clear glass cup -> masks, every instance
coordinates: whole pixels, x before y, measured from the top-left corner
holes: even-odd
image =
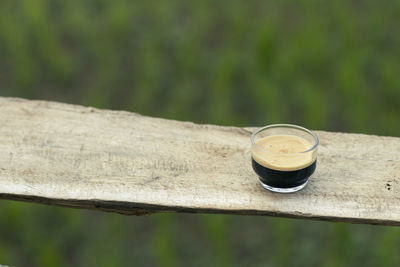
[[[252,165],[254,170],[259,176],[261,185],[266,189],[274,192],[285,193],[290,193],[295,192],[305,187],[309,178],[315,172],[317,161],[317,152],[319,141],[317,135],[311,131],[300,126],[288,124],[276,124],[263,127],[255,131],[251,136],[251,143]]]

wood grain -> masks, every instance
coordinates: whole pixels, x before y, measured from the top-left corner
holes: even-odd
[[[400,225],[400,138],[318,131],[320,142],[317,170],[305,189],[293,194],[279,194],[266,191],[259,185],[258,178],[252,170],[250,162],[250,134],[255,128],[221,127],[147,117],[128,112],[104,110],[60,103],[0,97],[0,198],[26,201],[139,215],[157,212],[192,212],[282,216],[323,220],[392,225]]]

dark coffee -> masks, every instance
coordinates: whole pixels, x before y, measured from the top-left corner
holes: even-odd
[[[316,160],[310,165],[304,168],[296,170],[289,170],[291,171],[283,170],[277,170],[273,169],[263,166],[257,162],[252,158],[252,165],[254,170],[259,176],[262,183],[266,185],[278,188],[291,188],[303,185],[314,172],[316,168]]]
[[[313,156],[313,151],[308,150],[313,146],[310,142],[303,138],[298,136],[288,135],[272,135],[261,138],[256,141],[256,146],[252,146],[252,164],[254,171],[259,175],[260,180],[264,187],[268,189],[273,188],[278,192],[289,192],[295,190],[300,187],[304,186],[310,176],[312,175],[316,168],[316,157]]]

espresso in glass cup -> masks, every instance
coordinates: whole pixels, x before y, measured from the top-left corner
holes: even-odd
[[[299,126],[288,124],[276,124],[263,127],[256,131],[251,136],[251,143],[252,165],[254,170],[259,176],[261,185],[266,189],[274,192],[285,193],[295,192],[305,187],[310,176],[314,173],[317,163],[317,150],[319,141],[317,135],[309,130]]]

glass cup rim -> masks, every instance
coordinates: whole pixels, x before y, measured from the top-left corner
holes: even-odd
[[[292,153],[287,154],[287,155],[294,154],[300,154],[310,152],[316,149],[319,143],[319,139],[317,135],[313,132],[304,127],[292,124],[272,124],[270,125],[264,126],[258,129],[252,133],[250,138],[251,140],[252,145],[256,147],[269,153],[275,153],[279,154],[279,152],[276,152],[270,151],[261,146],[257,145],[255,142],[255,136],[259,133],[267,129],[274,128],[293,128],[304,131],[314,137],[315,143],[312,147],[304,151],[303,151]]]

